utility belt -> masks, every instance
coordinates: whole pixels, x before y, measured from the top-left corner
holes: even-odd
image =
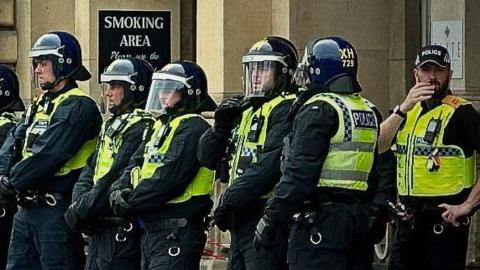
[[[24,208],[28,208],[46,206],[55,207],[59,201],[71,201],[71,194],[64,193],[50,192],[45,192],[28,190],[28,191],[17,194],[17,204]]]
[[[175,219],[160,219],[155,221],[149,222],[144,223],[144,230],[148,232],[154,232],[171,228],[180,228],[184,227],[189,223],[187,219],[185,218],[179,218]]]
[[[166,230],[168,229],[172,231],[167,235],[166,239],[169,243],[170,247],[169,246],[168,252],[169,256],[173,257],[177,257],[181,252],[181,248],[178,242],[178,235],[179,229],[187,226],[190,222],[185,218],[178,218],[174,219],[162,219],[150,222],[144,224],[144,228],[146,232],[154,232],[162,230]]]
[[[134,222],[118,217],[102,217],[99,219],[103,222],[117,226],[117,231],[115,235],[115,241],[120,242],[125,242],[127,239],[129,233],[133,231],[134,227]]]
[[[324,201],[319,202],[305,202],[302,210],[294,214],[291,218],[292,222],[300,225],[309,229],[310,233],[309,240],[314,245],[318,245],[322,242],[323,238],[322,231],[318,228],[322,226],[324,230],[326,222],[332,222],[331,218],[335,215],[336,217],[336,211],[348,211],[344,213],[358,210],[363,211],[362,208],[367,208],[368,204],[361,202],[352,202]],[[335,224],[331,225],[335,227]],[[329,232],[323,232],[328,234]],[[354,209],[350,208],[354,207]]]
[[[417,205],[413,206],[406,206],[400,202],[396,204],[388,201],[389,209],[391,214],[393,218],[400,222],[408,222],[412,230],[420,224],[425,224],[432,227],[433,232],[438,235],[441,235],[444,231],[446,227],[457,228],[447,223],[443,220],[442,214],[447,210],[436,205],[428,204]],[[471,217],[480,207],[480,205],[476,205],[468,215],[458,217],[457,220],[460,224],[459,228],[467,226],[471,223]]]
[[[328,207],[338,202],[326,201],[322,202],[311,203],[309,202],[305,203],[304,210],[303,210],[292,215],[291,219],[293,223],[298,223],[310,228],[310,235],[309,240],[313,245],[317,245],[321,243],[323,239],[322,235],[318,228],[318,220],[319,212],[322,207]],[[312,209],[315,207],[317,209]]]

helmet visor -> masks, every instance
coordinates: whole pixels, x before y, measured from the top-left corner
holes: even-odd
[[[242,58],[243,66],[243,77],[245,97],[249,98],[252,97],[265,97],[269,91],[271,91],[275,86],[275,82],[281,78],[275,78],[282,74],[281,72],[276,72],[276,71],[285,69],[285,73],[288,71],[283,57],[271,55],[247,55]]]
[[[162,114],[166,114],[166,108],[168,107],[172,108],[175,104],[179,102],[181,97],[180,92],[185,86],[182,82],[171,80],[158,80],[154,79],[150,90],[145,109],[148,111],[156,112]]]

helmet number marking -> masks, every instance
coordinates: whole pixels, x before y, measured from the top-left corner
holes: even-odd
[[[341,61],[343,62],[342,63],[343,67],[355,67],[355,63],[353,59],[345,59]]]

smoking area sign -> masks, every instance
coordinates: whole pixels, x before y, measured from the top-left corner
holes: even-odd
[[[171,11],[137,11],[115,10],[99,10],[98,17],[98,81],[100,84],[100,75],[110,63],[117,59],[121,59],[129,57],[135,57],[147,60],[156,70],[160,69],[171,61]]]

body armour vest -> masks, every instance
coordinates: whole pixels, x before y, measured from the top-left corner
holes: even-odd
[[[329,93],[321,93],[314,96],[305,103],[309,104],[316,101],[323,101],[331,105],[337,111],[339,127],[336,133],[330,140],[330,149],[323,165],[318,184],[319,187],[327,187],[366,191],[368,187],[368,179],[373,166],[376,145],[378,134],[378,120],[372,108],[373,106],[369,101],[357,94],[349,95]]]
[[[233,183],[237,177],[241,176],[250,165],[257,162],[257,154],[263,149],[267,134],[268,121],[271,113],[278,105],[285,101],[295,99],[295,95],[290,95],[286,96],[279,96],[265,103],[254,111],[252,107],[246,110],[242,114],[242,118],[240,124],[233,132],[233,142],[235,149],[232,159],[230,160],[229,185]],[[271,196],[273,192],[270,192],[262,196],[262,198],[267,198]]]
[[[448,95],[442,100],[442,104],[423,114],[421,104],[417,103],[407,115],[404,126],[398,132],[396,137],[397,183],[399,195],[406,196],[442,196],[458,194],[465,188],[471,188],[476,179],[475,172],[475,151],[471,157],[466,157],[462,149],[455,145],[443,145],[445,128],[450,121],[453,114],[458,107],[469,104],[465,99]]]
[[[34,112],[33,118],[26,131],[26,139],[22,151],[23,160],[33,155],[32,148],[35,142],[49,127],[52,117],[59,106],[69,98],[75,96],[87,97],[90,98],[88,95],[78,88],[74,88],[61,94],[54,99],[44,104],[40,104],[42,97],[29,108],[37,108]],[[86,164],[87,159],[93,152],[95,148],[96,138],[85,142],[74,156],[69,160],[66,163],[59,171],[55,173],[55,176],[61,176],[69,174],[71,171],[83,168]],[[27,112],[27,120],[29,117]]]
[[[186,114],[175,118],[165,125],[160,122],[162,121],[156,121],[153,127],[153,132],[151,138],[145,145],[144,162],[142,166],[135,167],[131,170],[130,177],[133,188],[137,187],[142,181],[148,181],[154,174],[157,168],[163,167],[167,152],[171,146],[171,142],[176,131],[183,121],[193,117],[197,117],[201,118],[205,121],[199,114]],[[200,167],[196,175],[187,187],[182,195],[168,202],[169,204],[176,203],[181,203],[187,201],[195,196],[211,195],[213,191],[214,176],[214,172],[204,167]],[[187,153],[194,155],[197,153]]]

